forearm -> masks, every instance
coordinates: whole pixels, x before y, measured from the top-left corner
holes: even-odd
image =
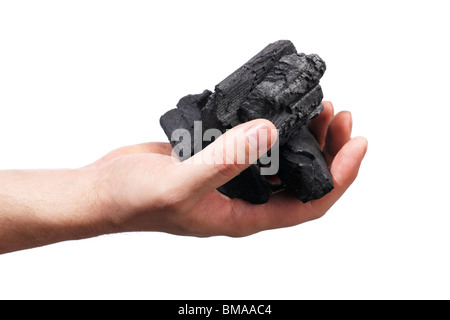
[[[40,246],[61,241],[77,239],[95,236],[102,233],[102,220],[100,211],[96,209],[95,193],[95,177],[92,171],[80,169],[81,170],[22,170],[0,171],[0,254],[7,252]]]

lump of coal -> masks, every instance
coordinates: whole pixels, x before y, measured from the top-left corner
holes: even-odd
[[[160,118],[160,123],[166,135],[169,139],[173,147],[177,144],[178,141],[173,141],[171,137],[174,131],[178,129],[184,129],[188,130],[192,138],[191,141],[191,150],[200,150],[203,148],[196,145],[196,143],[201,143],[201,141],[194,140],[195,133],[194,130],[194,121],[201,121],[201,109],[205,106],[208,99],[212,93],[208,90],[204,90],[204,92],[200,94],[186,96],[179,100],[177,108],[169,111]],[[185,156],[183,160],[187,158]],[[189,157],[194,154],[192,153]]]
[[[282,191],[288,192],[304,202],[320,198],[333,189],[333,181],[319,145],[307,126],[310,121],[322,112],[323,108],[322,102],[323,94],[319,82],[326,69],[325,62],[316,54],[309,55],[298,53],[290,41],[282,40],[269,45],[216,86],[214,93],[208,90],[196,95],[189,95],[181,99],[176,108],[169,111],[161,117],[160,124],[174,147],[180,142],[171,136],[176,129],[186,129],[191,135],[191,154],[179,156],[183,161],[205,147],[209,142],[193,138],[209,129],[218,129],[222,134],[228,129],[252,119],[265,118],[273,122],[279,132],[279,169],[277,178],[260,175],[261,164],[257,162],[217,190],[231,198],[239,198],[254,204],[262,204],[269,201],[270,195]],[[201,131],[197,133],[194,125],[195,121],[201,121]]]
[[[325,194],[331,191],[334,187],[332,179],[325,160],[323,156],[319,145],[314,136],[309,130],[307,126],[303,126],[283,147],[280,156],[280,164],[279,177],[284,183],[287,191],[295,195],[300,200],[304,202],[320,198]]]
[[[321,112],[321,101],[323,96],[319,81],[325,71],[325,63],[316,55],[292,54],[283,57],[274,66],[261,83],[258,84],[250,93],[238,111],[238,115],[241,122],[244,122],[259,118],[265,118],[271,120],[279,130],[280,142],[283,145],[299,128]]]

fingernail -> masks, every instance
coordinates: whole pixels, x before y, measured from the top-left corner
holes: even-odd
[[[267,150],[271,147],[267,145],[267,143],[268,131],[270,135],[272,135],[272,128],[267,125],[268,124],[262,123],[261,123],[249,129],[246,133],[246,138],[247,140],[249,145],[254,149],[260,151],[265,151]],[[264,139],[261,142],[259,137],[260,137],[261,132],[264,132],[266,139]],[[260,146],[259,142],[263,143]],[[260,149],[264,149],[265,150],[260,150]],[[273,137],[271,136],[271,140]]]

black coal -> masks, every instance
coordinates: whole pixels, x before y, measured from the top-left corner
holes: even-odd
[[[245,64],[217,85],[214,92],[207,90],[200,94],[186,96],[179,101],[177,108],[169,111],[161,117],[160,124],[170,141],[175,129],[187,129],[191,135],[191,154],[182,156],[184,160],[208,145],[209,141],[194,141],[194,121],[202,121],[202,132],[212,128],[218,129],[223,133],[228,129],[247,121],[260,118],[265,118],[273,122],[279,132],[279,163],[278,180],[260,174],[262,164],[257,162],[217,190],[231,198],[240,198],[254,204],[262,204],[268,202],[270,195],[282,191],[289,192],[303,202],[321,198],[334,188],[332,178],[319,145],[307,126],[309,122],[323,111],[322,99],[323,95],[319,82],[326,69],[325,62],[316,54],[305,55],[297,52],[291,41],[283,40],[270,44]],[[171,141],[174,148],[180,141]]]

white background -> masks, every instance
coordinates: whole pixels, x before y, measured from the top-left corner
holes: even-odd
[[[264,232],[245,238],[217,237],[202,239],[155,233],[128,233],[62,243],[0,256],[0,298],[183,299],[450,299],[450,230],[448,148],[449,129],[450,11],[446,1],[106,1],[0,1],[0,169],[39,168],[74,168],[86,165],[117,147],[148,141],[166,141],[158,119],[184,95],[210,89],[269,43],[281,39],[290,39],[300,52],[317,53],[326,61],[328,68],[322,82],[325,98],[333,101],[337,111],[350,110],[353,114],[354,134],[368,137],[369,149],[357,180],[340,201],[321,219],[291,228]]]

